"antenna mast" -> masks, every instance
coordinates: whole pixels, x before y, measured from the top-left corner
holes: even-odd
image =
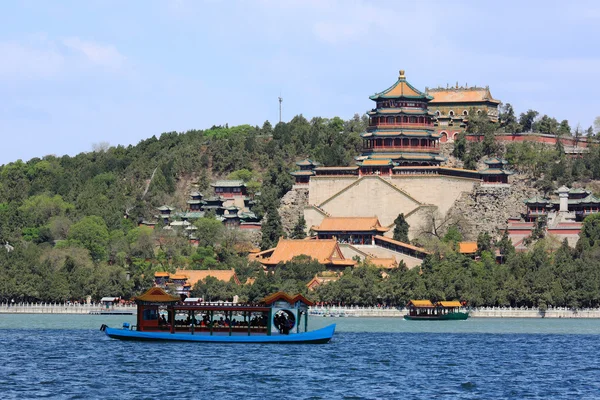
[[[279,106],[279,121],[281,124],[282,120],[282,103],[283,99],[280,94],[279,98],[278,96]]]

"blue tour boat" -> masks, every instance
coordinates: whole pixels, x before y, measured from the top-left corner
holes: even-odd
[[[181,301],[179,297],[170,295],[160,288],[154,287],[135,299],[137,306],[137,322],[135,326],[124,323],[122,328],[111,328],[103,324],[101,328],[110,338],[125,340],[150,341],[185,341],[215,343],[286,343],[309,344],[328,343],[334,334],[335,324],[313,331],[308,331],[308,308],[312,303],[301,295],[291,296],[283,292],[279,292],[267,297],[257,304],[242,304]],[[303,316],[305,326],[301,329]]]

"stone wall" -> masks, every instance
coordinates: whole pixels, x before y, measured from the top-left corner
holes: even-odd
[[[280,202],[280,205],[278,210],[280,215],[283,228],[286,234],[290,234],[297,223],[299,216],[303,215],[304,207],[308,205],[308,198],[309,196],[308,187],[300,187],[296,186],[284,195]],[[307,228],[311,227],[307,222]]]
[[[472,192],[463,193],[449,212],[462,216],[468,222],[469,230],[465,235],[465,240],[475,240],[480,232],[488,231],[493,234],[497,234],[506,227],[506,222],[509,217],[519,217],[526,212],[525,200],[538,194],[537,190],[533,188],[533,182],[522,176],[514,175],[510,178],[511,186],[497,186],[477,185]]]
[[[420,203],[405,192],[401,190],[382,178],[375,176],[363,177],[346,187],[344,191],[339,193],[320,204],[321,208],[330,215],[340,217],[377,216],[381,224],[385,226],[391,225],[399,213],[407,214],[419,207]]]
[[[471,192],[476,184],[478,184],[479,180],[464,178],[435,175],[421,176],[400,175],[392,177],[392,183],[405,191],[420,202],[424,204],[431,204],[437,206],[441,214],[445,214],[452,207],[454,203],[462,194]]]
[[[314,205],[319,205],[323,202],[353,183],[357,181],[358,177],[326,177],[314,176],[310,178],[309,189],[309,204]]]

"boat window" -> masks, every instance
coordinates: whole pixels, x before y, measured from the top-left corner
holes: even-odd
[[[287,334],[295,327],[296,323],[296,319],[294,315],[291,311],[287,310],[280,310],[276,312],[273,318],[273,322],[274,326],[278,329],[281,334]]]
[[[157,320],[158,318],[158,310],[156,309],[145,309],[143,315],[143,319],[146,320]]]

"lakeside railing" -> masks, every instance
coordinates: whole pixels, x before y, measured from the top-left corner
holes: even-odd
[[[0,304],[0,313],[11,313],[54,314],[76,314],[121,313],[136,313],[137,309],[136,304],[114,304],[107,307],[104,303],[78,303],[68,302],[64,303],[44,302],[33,303],[23,302],[4,302]]]
[[[600,318],[600,307],[596,308],[587,308],[549,307],[545,310],[531,307],[479,307],[468,309],[471,317],[476,318]],[[331,317],[401,317],[409,312],[406,308],[395,307],[353,306],[314,306],[309,309],[309,315]]]

